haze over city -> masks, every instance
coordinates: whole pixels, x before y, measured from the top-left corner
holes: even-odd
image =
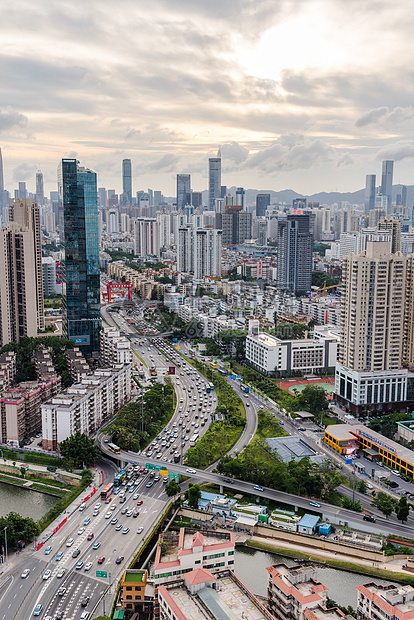
[[[98,173],[101,184],[121,190],[120,161],[126,156],[133,160],[134,188],[159,187],[165,195],[174,196],[176,172],[191,173],[196,190],[207,189],[207,160],[221,144],[223,179],[229,185],[278,190],[290,188],[304,194],[325,191],[354,191],[364,186],[365,173],[379,173],[381,159],[397,161],[395,183],[410,184],[414,149],[412,57],[414,53],[410,25],[413,6],[406,0],[393,5],[382,2],[280,2],[247,0],[216,2],[156,0],[148,4],[127,1],[115,7],[112,3],[93,0],[87,3],[21,2],[2,12],[0,138],[4,162],[5,186],[11,190],[21,180],[34,187],[36,166],[44,171],[46,192],[56,189],[56,167],[62,156],[78,157]]]

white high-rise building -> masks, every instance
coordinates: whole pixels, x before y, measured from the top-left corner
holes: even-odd
[[[172,220],[172,227],[174,239],[174,244],[176,245],[178,244],[178,240],[179,234],[178,232],[180,227],[184,227],[187,223],[187,217],[183,212],[179,211],[178,212],[174,212],[171,214]]]
[[[119,231],[119,214],[118,210],[114,209],[110,209],[107,213],[107,233],[110,234],[118,233]]]
[[[134,225],[134,253],[138,256],[160,256],[158,224],[155,218],[136,218]]]
[[[170,213],[167,213],[164,208],[161,212],[157,212],[156,219],[158,224],[159,238],[159,248],[168,247],[171,245],[171,235],[170,231],[171,227],[171,220]]]
[[[199,280],[206,276],[221,276],[222,232],[223,231],[209,228],[196,228],[189,225],[179,229],[177,249],[177,268],[180,273],[194,273],[195,280]]]

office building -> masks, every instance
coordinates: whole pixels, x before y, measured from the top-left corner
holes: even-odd
[[[241,206],[233,206],[229,205],[226,208],[224,213],[217,214],[217,227],[221,227],[223,232],[222,241],[223,245],[235,245],[244,243],[246,239],[251,239],[252,235],[252,214],[241,210]]]
[[[286,219],[279,220],[278,225],[278,253],[277,276],[277,288],[289,291],[307,291],[311,289],[312,273],[313,231],[314,214],[301,212],[298,214],[288,215]]]
[[[270,204],[270,194],[264,193],[259,193],[256,197],[256,216],[259,217],[265,216],[267,208]]]
[[[209,158],[209,210],[215,210],[215,200],[221,198],[221,153],[220,148],[216,158]]]
[[[314,242],[320,242],[324,240],[329,239],[331,231],[331,213],[330,209],[320,208],[314,210],[315,221],[314,226]]]
[[[138,218],[134,223],[134,255],[143,257],[150,256],[159,256],[160,254],[158,223],[155,218]]]
[[[191,174],[177,174],[177,180],[176,178],[177,188],[177,194],[176,192],[177,200],[177,204],[176,206],[177,210],[183,210],[185,206],[189,203],[188,199],[191,191]]]
[[[367,214],[370,210],[375,208],[376,183],[376,174],[370,174],[366,175],[365,198],[365,214]]]
[[[99,204],[100,208],[106,208],[107,206],[107,195],[106,188],[98,188],[98,192]]]
[[[99,333],[101,328],[100,303],[99,239],[96,173],[79,165],[76,159],[63,159],[58,170],[58,181],[60,198],[63,206],[63,218],[64,224],[61,239],[62,265],[62,310],[63,318],[62,329],[65,337],[74,341],[86,358],[99,357]]]
[[[392,210],[392,199],[393,177],[393,170],[394,162],[391,160],[387,160],[382,162],[382,173],[380,194],[387,197],[387,208],[388,206],[387,214],[390,214]]]
[[[162,192],[158,190],[154,190],[153,197],[153,205],[155,206],[159,206],[163,201],[163,199]]]
[[[186,202],[188,202],[195,208],[197,208],[202,207],[203,203],[202,194],[202,192],[197,192],[191,191],[190,196],[190,200]]]
[[[17,196],[14,197],[20,200],[25,200],[27,197],[27,192],[26,183],[24,182],[19,182],[18,185]]]
[[[37,327],[39,331],[45,330],[44,315],[43,286],[42,251],[41,244],[41,232],[40,207],[32,200],[15,200],[10,201],[9,208],[9,220],[20,225],[22,229],[26,229],[31,232],[32,236],[36,293],[33,299],[28,298],[30,306],[29,311],[35,313],[37,322]]]
[[[400,410],[414,403],[414,376],[409,370],[414,364],[414,313],[413,309],[414,293],[413,256],[405,257],[399,252],[391,254],[391,241],[368,241],[366,250],[357,255],[352,254],[344,258],[342,272],[341,317],[341,341],[336,369],[336,398],[339,403],[358,415],[372,411]]]
[[[123,193],[126,194],[128,204],[131,205],[132,203],[132,168],[131,159],[124,159],[122,162],[122,181]]]
[[[36,173],[36,185],[35,198],[36,202],[39,206],[43,206],[44,204],[44,185],[43,174],[39,169]]]
[[[245,206],[245,191],[243,187],[236,188],[235,204],[241,206],[243,210]]]

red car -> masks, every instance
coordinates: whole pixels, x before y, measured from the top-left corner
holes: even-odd
[[[143,504],[143,500],[139,500],[137,503],[137,506],[141,506]]]
[[[99,564],[103,564],[103,563],[105,560],[105,556],[101,556],[101,558],[100,556],[97,563]]]
[[[90,533],[87,538],[88,541],[92,540],[94,538],[94,534],[92,533]]]

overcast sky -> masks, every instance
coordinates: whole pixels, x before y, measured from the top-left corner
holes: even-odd
[[[121,190],[121,160],[126,157],[133,159],[133,190],[157,188],[167,195],[175,195],[175,173],[191,173],[194,190],[207,189],[208,158],[222,145],[222,184],[261,189],[292,189],[305,194],[321,191],[354,191],[364,186],[366,173],[380,175],[382,158],[395,159],[394,183],[414,184],[414,38],[412,32],[414,5],[411,0],[398,0],[392,3],[379,0],[175,0],[72,0],[68,2],[53,0],[1,0],[0,53],[0,143],[3,153],[6,189],[13,190],[19,181],[26,181],[29,191],[33,191],[37,165],[44,172],[46,192],[56,189],[56,170],[59,158],[73,156],[98,173],[98,185]]]

